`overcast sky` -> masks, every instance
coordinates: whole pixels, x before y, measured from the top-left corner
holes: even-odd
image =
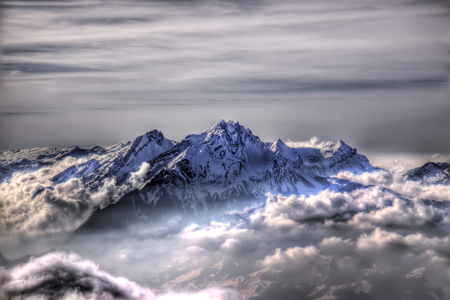
[[[45,146],[104,146],[127,141],[155,128],[160,129],[170,139],[181,140],[186,134],[203,132],[222,118],[238,120],[266,142],[278,139],[297,141],[315,136],[323,140],[341,139],[362,152],[391,152],[450,153],[448,130],[450,126],[449,50],[450,46],[448,1],[289,1],[94,1],[2,1],[1,13],[0,151]]]

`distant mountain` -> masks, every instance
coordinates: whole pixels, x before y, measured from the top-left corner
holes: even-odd
[[[365,156],[358,154],[356,149],[350,147],[341,140],[337,141],[325,143],[320,149],[312,148],[296,148],[297,152],[299,153],[306,165],[308,167],[316,174],[327,177],[335,175],[343,171],[351,171],[355,173],[359,173],[374,170]]]
[[[11,175],[13,173],[17,171],[32,170],[38,169],[44,166],[52,165],[58,161],[70,156],[71,157],[80,158],[94,154],[98,154],[100,155],[114,151],[113,147],[105,149],[97,146],[90,149],[83,149],[77,146],[67,147],[68,148],[59,149],[52,147],[37,148],[20,150],[12,150],[5,152],[0,152],[0,182]]]
[[[408,171],[405,176],[407,180],[419,181],[423,184],[435,184],[450,185],[450,163],[437,163],[429,162],[418,168],[413,169]]]

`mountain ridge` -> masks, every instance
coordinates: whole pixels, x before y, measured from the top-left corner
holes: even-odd
[[[147,218],[151,210],[176,208],[186,213],[203,213],[210,209],[232,205],[244,199],[263,199],[266,193],[289,195],[314,194],[326,188],[337,191],[349,191],[363,187],[362,185],[337,179],[335,175],[343,171],[355,173],[371,172],[379,169],[372,166],[367,158],[341,140],[323,143],[317,148],[290,147],[280,139],[273,142],[264,142],[249,129],[234,121],[221,120],[203,133],[189,135],[179,142],[167,139],[160,130],[152,130],[124,144],[120,143],[107,148],[95,147],[86,150],[75,146],[61,149],[51,148],[30,149],[0,153],[0,167],[10,171],[19,165],[19,170],[37,168],[53,164],[69,156],[85,158],[83,162],[70,166],[50,179],[56,184],[62,183],[74,178],[81,180],[88,190],[94,193],[103,187],[105,183],[111,180],[120,191],[120,196],[111,201],[98,205],[96,213],[107,214],[109,219],[118,218],[119,214],[110,212],[125,209],[130,210],[129,218]],[[426,165],[410,171],[406,175],[408,180],[426,180],[433,184],[441,181],[430,181],[433,174],[438,174],[442,180],[448,180],[448,165],[442,163]]]
[[[187,135],[180,143],[166,139],[160,131],[153,130],[127,143],[120,149],[99,159],[94,158],[83,164],[70,167],[53,178],[55,183],[60,183],[72,178],[81,178],[86,185],[95,190],[108,178],[114,178],[117,184],[127,187],[125,194],[132,194],[135,202],[155,205],[158,201],[167,201],[187,211],[207,211],[208,205],[212,205],[234,202],[243,197],[262,198],[267,192],[287,194],[315,193],[334,184],[328,178],[344,170],[362,172],[374,170],[365,156],[358,154],[356,150],[341,141],[331,142],[321,149],[291,148],[279,139],[274,142],[264,142],[249,129],[234,121],[220,120],[204,133]],[[131,186],[128,181],[132,172],[136,172],[144,162],[149,165],[138,186]]]

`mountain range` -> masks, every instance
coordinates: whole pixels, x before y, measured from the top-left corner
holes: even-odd
[[[88,159],[83,163],[73,165],[52,178],[55,184],[62,183],[73,178],[80,178],[92,193],[98,190],[109,180],[114,180],[115,185],[122,188],[121,199],[103,211],[116,211],[108,214],[108,219],[114,219],[121,210],[130,209],[134,215],[145,218],[149,216],[144,212],[155,208],[176,208],[185,212],[204,213],[209,209],[228,206],[242,199],[260,199],[268,192],[285,195],[296,194],[313,194],[326,188],[339,191],[359,188],[361,185],[331,177],[343,171],[349,171],[353,173],[371,172],[376,170],[364,155],[358,154],[357,150],[340,141],[323,143],[320,148],[291,148],[282,141],[264,142],[249,129],[242,126],[239,122],[222,120],[203,133],[189,135],[179,142],[167,139],[159,130],[153,130],[124,144],[118,144],[107,148],[97,147],[89,149],[82,149],[76,146],[62,149],[50,148],[40,148],[0,153],[0,176],[7,179],[14,171],[26,169],[35,169],[52,164],[68,156]],[[428,163],[422,167],[408,171],[406,175],[408,180],[445,184],[449,183],[450,165],[445,163]],[[102,211],[109,203],[98,208]]]

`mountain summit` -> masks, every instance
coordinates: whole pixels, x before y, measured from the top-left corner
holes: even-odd
[[[119,202],[126,205],[150,207],[155,206],[173,206],[183,210],[197,212],[247,199],[263,198],[268,191],[277,194],[311,194],[330,186],[331,181],[327,178],[345,170],[358,172],[374,170],[366,158],[341,141],[328,143],[322,149],[304,148],[291,148],[280,140],[270,143],[263,142],[248,129],[236,122],[222,120],[203,133],[189,135],[179,143],[166,139],[160,131],[154,130],[127,143],[114,152],[91,160],[81,165],[71,167],[53,178],[54,182],[62,182],[72,178],[81,178],[86,185],[93,189],[99,188],[105,180],[114,178],[117,185],[125,187],[126,193]],[[129,181],[133,173],[138,171],[143,163],[148,164],[137,185],[131,185]]]
[[[138,170],[142,163],[152,159],[176,145],[176,142],[165,138],[161,131],[153,130],[117,148],[115,152],[98,158],[94,158],[83,164],[77,166],[73,166],[54,177],[53,181],[58,183],[66,181],[71,178],[82,178],[85,184],[92,188],[96,188],[100,186],[106,178],[114,178],[119,185],[124,183],[129,177],[131,173]]]
[[[374,170],[365,156],[358,154],[356,150],[347,145],[343,141],[329,142],[319,149],[313,148],[291,148],[280,139],[272,143],[263,142],[247,128],[234,121],[222,120],[203,133],[187,135],[180,143],[165,138],[162,132],[153,130],[125,144],[118,144],[105,149],[98,147],[88,151],[77,150],[77,153],[85,153],[90,159],[84,163],[72,166],[52,178],[53,182],[57,184],[78,177],[92,192],[96,191],[112,180],[121,192],[121,199],[111,207],[132,207],[136,212],[155,207],[175,207],[186,212],[203,212],[209,209],[237,202],[243,199],[262,199],[267,192],[286,195],[315,193],[336,183],[328,178],[342,171],[362,172]],[[63,157],[71,154],[64,148],[60,154],[54,148],[51,153],[52,157]],[[36,159],[35,164],[39,165],[39,157],[45,158],[41,163],[48,163],[48,154],[41,156],[35,153]],[[20,153],[14,152],[15,157],[21,157]]]

